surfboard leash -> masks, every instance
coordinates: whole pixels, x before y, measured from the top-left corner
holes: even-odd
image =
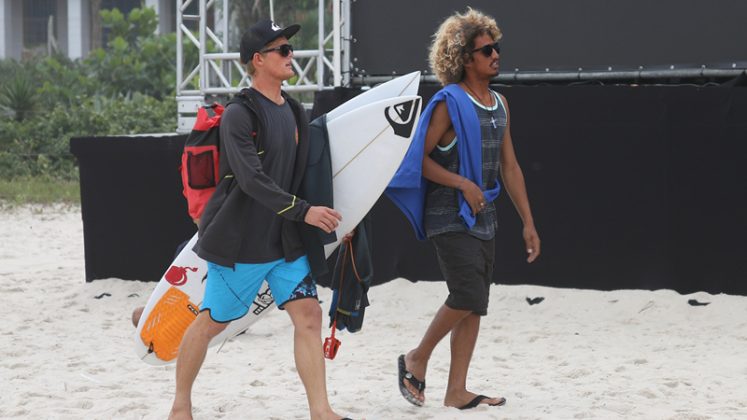
[[[344,247],[340,272],[340,277],[339,286],[337,292],[337,301],[335,307],[335,314],[331,328],[331,333],[330,337],[325,338],[323,349],[324,357],[331,360],[334,359],[341,344],[340,340],[335,337],[337,318],[339,313],[341,312],[340,305],[345,272],[345,265],[349,255],[354,276],[359,283],[363,283],[358,273],[357,268],[355,263],[354,252],[352,244],[352,238],[344,238]]]

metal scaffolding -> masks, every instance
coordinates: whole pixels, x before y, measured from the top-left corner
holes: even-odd
[[[690,83],[694,80],[703,79],[710,79],[727,80],[747,73],[747,63],[732,63],[730,68],[708,68],[704,65],[697,68],[691,67],[663,69],[616,70],[611,68],[605,71],[598,70],[558,71],[521,71],[517,69],[513,71],[504,72],[492,79],[493,84],[518,85],[524,83],[554,83],[571,84],[581,82],[615,82],[633,84],[638,82],[659,83],[666,84],[667,80],[676,79],[682,80],[681,84]],[[352,86],[384,83],[400,75],[374,75],[374,76],[354,74],[348,78]],[[435,75],[422,75],[420,84],[439,84]]]
[[[251,82],[240,60],[240,53],[229,51],[230,0],[177,0],[176,22],[177,74],[176,98],[178,109],[178,119],[177,132],[189,132],[193,126],[198,108],[203,105],[208,95],[232,94],[250,86]],[[348,51],[350,4],[350,0],[318,0],[318,44],[316,49],[294,51],[293,65],[298,76],[285,84],[284,90],[291,92],[311,92],[347,84],[347,63],[343,64],[344,51]],[[192,66],[185,62],[185,46],[196,50],[198,58],[196,65]],[[332,3],[332,30],[325,34],[325,5]],[[195,2],[200,7],[197,14],[186,13]],[[273,1],[269,0],[270,16],[274,17]],[[188,22],[197,22],[197,30],[188,27]],[[332,48],[326,48],[331,40]]]

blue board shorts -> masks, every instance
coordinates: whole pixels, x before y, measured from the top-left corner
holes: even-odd
[[[210,317],[217,322],[229,322],[243,317],[250,310],[264,279],[268,282],[271,292],[279,308],[290,301],[305,298],[317,298],[316,286],[310,275],[310,267],[306,255],[291,262],[280,259],[271,262],[258,264],[247,264],[237,263],[231,268],[208,262],[208,272],[205,293],[201,311],[210,310]]]

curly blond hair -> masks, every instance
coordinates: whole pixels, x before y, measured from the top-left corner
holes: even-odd
[[[469,52],[474,49],[474,41],[476,37],[486,34],[496,41],[501,40],[502,34],[494,19],[472,8],[468,8],[464,13],[456,13],[445,20],[433,36],[434,39],[429,52],[429,60],[431,68],[442,85],[460,82],[464,77],[464,63],[471,58]]]

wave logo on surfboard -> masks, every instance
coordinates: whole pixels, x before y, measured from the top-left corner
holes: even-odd
[[[393,129],[395,134],[401,137],[410,138],[421,103],[421,98],[416,99],[393,105],[385,108],[384,112],[387,120]],[[392,112],[396,115],[393,119]],[[400,122],[395,121],[396,117]]]
[[[187,275],[187,271],[197,272],[198,268],[194,267],[171,266],[167,271],[164,276],[167,281],[171,284],[175,286],[180,286],[185,284],[188,279]]]

